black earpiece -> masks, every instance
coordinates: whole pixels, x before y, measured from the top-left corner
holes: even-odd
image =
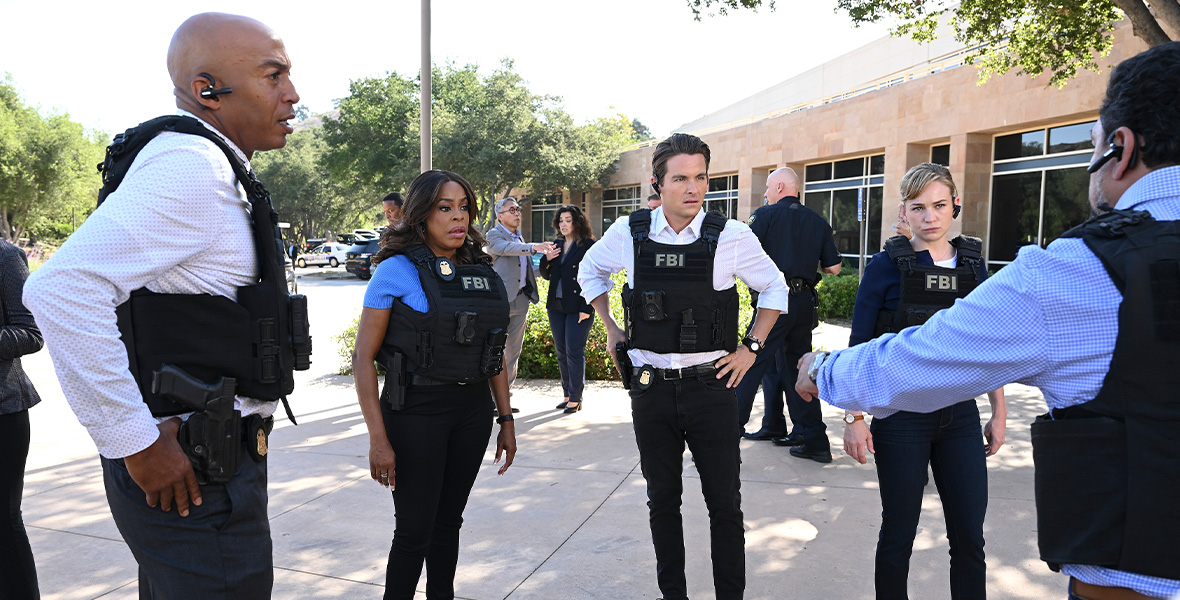
[[[953,207],[952,218],[955,219],[960,215],[961,209],[961,203],[955,202],[953,198]]]
[[[216,83],[213,77],[206,73],[200,73],[198,76],[206,79],[210,84],[200,91],[200,97],[204,99],[214,99],[218,96],[232,93],[232,87],[215,88]]]
[[[1092,162],[1087,168],[1087,172],[1091,174],[1097,171],[1108,162],[1112,159],[1121,159],[1123,147],[1114,143],[1115,133],[1117,132],[1113,132],[1107,137],[1108,148],[1100,157]],[[1128,168],[1133,168],[1137,160],[1138,147],[1137,138],[1132,134],[1133,140]]]
[[[657,180],[652,182],[652,186],[654,193],[659,194],[660,192],[660,187],[658,181],[658,179],[654,173],[653,172],[652,177],[652,178]]]

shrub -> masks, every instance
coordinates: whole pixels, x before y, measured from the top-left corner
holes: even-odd
[[[824,275],[822,280],[817,287],[819,302],[819,315],[821,319],[834,319],[851,320],[859,284],[859,280],[855,271],[849,270],[847,274],[835,275]]]

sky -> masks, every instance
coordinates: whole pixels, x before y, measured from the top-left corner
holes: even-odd
[[[562,97],[562,104],[579,122],[620,113],[645,123],[656,137],[888,34],[886,24],[855,28],[846,14],[834,12],[835,0],[777,0],[777,10],[737,11],[696,21],[684,0],[432,0],[432,54],[434,63],[477,64],[486,75],[508,57],[534,92]],[[293,64],[292,76],[303,104],[313,113],[330,111],[335,101],[348,95],[349,81],[394,72],[416,77],[420,63],[420,0],[369,2],[341,0],[308,8],[302,3],[249,0],[176,3],[155,1],[0,0],[0,78],[7,72],[25,101],[47,113],[66,113],[86,127],[112,133],[176,109],[164,63],[167,47],[175,28],[191,15],[209,10],[246,15],[266,23],[284,39]]]

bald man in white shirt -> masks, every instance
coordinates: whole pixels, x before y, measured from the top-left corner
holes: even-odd
[[[129,366],[128,351],[121,339],[115,311],[138,289],[159,293],[222,296],[236,301],[239,288],[257,283],[261,266],[252,225],[251,204],[225,152],[210,139],[165,131],[144,145],[119,186],[26,285],[24,301],[40,322],[65,395],[100,451],[108,500],[117,525],[140,566],[140,599],[269,599],[273,582],[270,534],[266,509],[266,460],[242,456],[239,468],[227,482],[201,484],[176,436],[188,414],[154,417]],[[281,39],[261,22],[238,16],[208,13],[191,17],[176,30],[166,57],[179,115],[196,118],[217,135],[246,167],[255,152],[284,147],[299,97],[289,77],[292,65]],[[268,422],[278,402],[237,396],[233,404],[242,417]],[[133,236],[138,242],[111,253],[112,243]],[[215,243],[222,260],[211,262],[206,259]],[[195,315],[176,314],[178,321]]]

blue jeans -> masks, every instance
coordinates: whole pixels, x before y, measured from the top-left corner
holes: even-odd
[[[580,313],[564,313],[549,308],[548,314],[562,382],[563,396],[568,397],[570,402],[581,402],[585,384],[585,348],[589,333],[595,318],[592,312],[589,318],[579,322]]]
[[[687,600],[683,527],[681,511],[683,451],[686,443],[692,453],[709,515],[713,577],[717,600],[742,600],[745,585],[744,529],[739,480],[740,455],[734,391],[712,375],[667,382],[658,376],[647,390],[630,390],[634,428],[643,475],[647,483],[649,520],[657,562],[657,582],[665,600]]]
[[[910,557],[920,515],[927,464],[931,467],[944,512],[950,548],[950,597],[954,600],[986,598],[986,569],[984,549],[983,526],[987,503],[987,477],[979,413],[973,398],[932,413],[899,412],[886,418],[874,419],[871,424],[882,504],[882,520],[875,562],[876,599],[906,599]]]

